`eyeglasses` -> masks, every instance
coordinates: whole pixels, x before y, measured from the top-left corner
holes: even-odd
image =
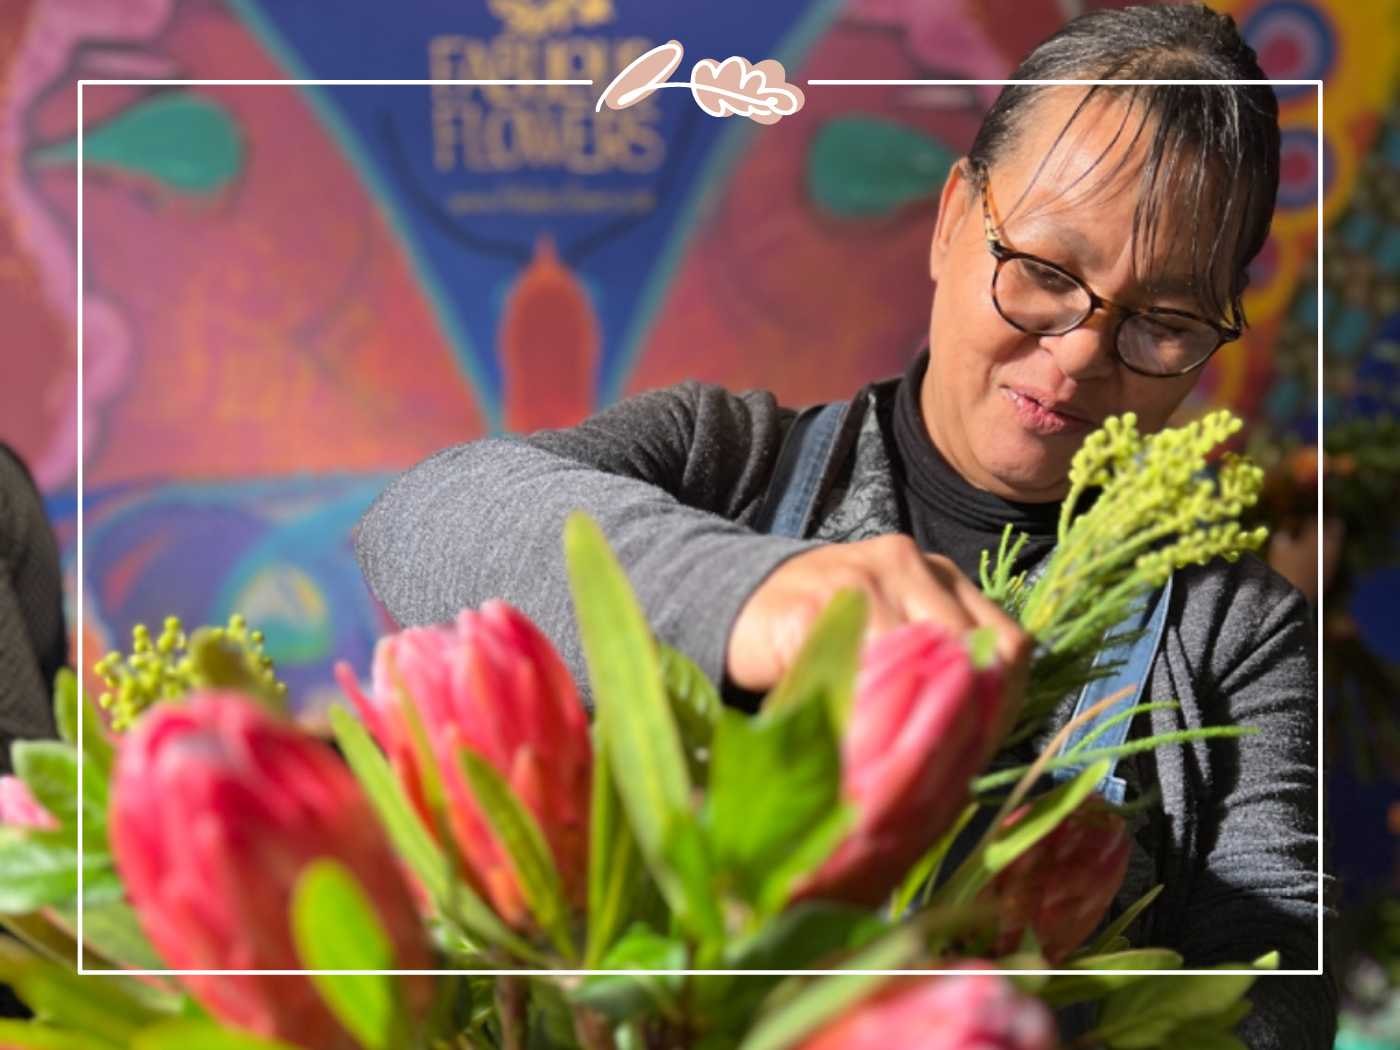
[[[1112,307],[1118,318],[1112,334],[1113,353],[1125,367],[1140,374],[1162,378],[1185,375],[1201,367],[1222,344],[1239,339],[1242,329],[1217,325],[1192,313],[1166,308],[1130,309],[1098,295],[1079,277],[1053,263],[1033,255],[1009,249],[998,237],[988,198],[989,183],[984,169],[973,172],[979,186],[987,245],[996,262],[991,288],[993,302],[1002,318],[1018,330],[1035,335],[1062,335],[1082,325],[1095,311]]]

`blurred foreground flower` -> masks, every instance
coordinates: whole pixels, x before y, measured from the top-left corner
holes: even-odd
[[[23,780],[13,775],[0,776],[0,826],[28,828],[39,830],[53,830],[59,827],[57,820],[39,803]]]
[[[800,1050],[885,1050],[917,1047],[921,1050],[1049,1050],[1056,1045],[1056,1027],[1051,1013],[1040,1000],[1020,994],[1005,978],[990,974],[899,978],[800,1045]]]
[[[154,707],[121,742],[112,787],[110,833],[115,859],[143,929],[167,964],[180,969],[301,969],[288,912],[297,879],[312,862],[325,857],[341,863],[359,882],[393,944],[398,968],[421,969],[433,966],[426,939],[394,857],[374,815],[352,775],[330,748],[269,715],[254,701],[235,693],[193,693],[183,704]],[[308,978],[287,976],[206,976],[183,977],[191,992],[220,1020],[317,1050],[357,1046],[331,1015]],[[433,991],[426,978],[409,978],[408,1007],[421,1016]]]
[[[1016,951],[1027,927],[1033,931],[1044,956],[1053,965],[1058,965],[1091,935],[1107,912],[1125,877],[1131,846],[1123,818],[1106,807],[1098,796],[1090,796],[1048,835],[1000,873],[982,893],[982,899],[995,902],[999,917],[999,932],[994,951],[998,956]],[[1026,807],[1009,817],[1006,823],[1014,824],[1030,807]]]
[[[842,789],[857,814],[854,827],[823,865],[798,888],[797,897],[843,900],[871,906],[881,903],[915,862],[950,826],[969,799],[969,780],[984,767],[1000,742],[1006,693],[1002,672],[997,666],[976,667],[967,642],[925,621],[906,626],[877,639],[864,651],[848,728],[842,744]]]
[[[375,651],[371,697],[364,696],[346,664],[336,668],[341,687],[352,698],[430,827],[439,827],[432,810],[435,784],[444,788],[447,822],[468,876],[506,922],[523,930],[531,920],[517,874],[471,791],[459,757],[467,749],[486,760],[508,784],[538,824],[551,850],[569,904],[582,909],[586,899],[588,817],[593,759],[587,717],[569,673],[546,637],[519,611],[500,601],[487,601],[479,611],[464,610],[452,625],[408,629],[380,640]],[[431,753],[424,755],[415,741],[420,727]]]

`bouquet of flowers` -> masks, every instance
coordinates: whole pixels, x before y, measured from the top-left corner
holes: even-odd
[[[1076,1046],[1231,1048],[1253,976],[1143,977],[1131,971],[1180,968],[1181,956],[1124,937],[1158,892],[1111,916],[1131,848],[1122,810],[1094,794],[1111,756],[1207,736],[1246,736],[1247,727],[1222,726],[1059,755],[1071,722],[1030,766],[983,775],[1003,744],[1041,729],[1055,700],[1095,676],[1094,658],[1141,595],[1185,564],[1238,555],[1264,539],[1235,520],[1259,493],[1258,469],[1228,455],[1207,472],[1207,456],[1240,425],[1222,413],[1178,429],[1142,437],[1130,416],[1112,420],[1076,456],[1058,546],[1036,579],[1013,574],[1013,537],[984,562],[983,584],[1040,643],[1025,695],[1011,689],[989,637],[913,623],[863,646],[865,606],[857,592],[838,595],[815,626],[793,667],[753,715],[727,709],[694,663],[653,637],[622,570],[593,521],[577,514],[563,536],[593,700],[592,718],[551,643],[515,608],[492,601],[447,625],[408,629],[380,640],[367,686],[346,666],[338,677],[352,705],[331,709],[334,747],[288,720],[276,674],[243,621],[186,635],[176,620],[98,665],[110,688],[80,719],[73,676],[61,679],[55,701],[63,740],[15,745],[15,778],[0,781],[0,919],[18,941],[0,945],[0,974],[35,1012],[32,1021],[0,1021],[0,1046],[84,1050],[388,1050],[400,1048],[670,1048],[995,1047],[1040,1050],[1058,1045],[1053,1009],[1080,1004],[1092,1017]],[[1041,773],[1072,760],[1083,772],[1046,789]],[[115,972],[78,977],[73,966],[80,942],[86,969]],[[1061,975],[1010,973],[1055,966]]]

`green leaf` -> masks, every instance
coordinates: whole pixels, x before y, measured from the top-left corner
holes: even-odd
[[[867,613],[867,603],[863,593],[852,589],[838,592],[811,628],[795,661],[783,678],[763,702],[763,713],[776,712],[819,696],[825,697],[836,726],[844,731],[853,699],[855,682]]]
[[[277,1040],[256,1036],[251,1033],[223,1028],[214,1021],[182,1020],[165,1022],[142,1031],[132,1042],[130,1050],[244,1050],[298,1050],[294,1046]]]
[[[121,900],[110,900],[102,903],[85,902],[83,916],[84,942],[88,949],[85,953],[85,967],[91,969],[102,968],[102,958],[127,968],[158,969],[165,968],[165,964],[145,936],[131,907]],[[70,929],[76,929],[76,909],[71,906],[62,906],[56,909]],[[94,960],[93,953],[97,953],[101,958]]]
[[[46,906],[70,903],[76,899],[78,884],[76,844],[62,832],[42,831],[0,826],[0,914],[25,914]]]
[[[386,970],[396,968],[394,945],[379,920],[372,902],[353,875],[337,861],[322,859],[309,864],[297,880],[291,904],[292,931],[302,965],[311,970]],[[407,1022],[399,1001],[397,985],[392,975],[310,974],[310,978],[335,1017],[360,1043],[372,1050],[387,1050],[403,1044]]]
[[[1182,955],[1172,950],[1163,948],[1137,948],[1117,952],[1080,957],[1064,964],[1066,969],[1087,970],[1168,970],[1181,968],[1183,961]]]
[[[1181,708],[1178,701],[1160,702],[1139,704],[1119,712],[1101,721],[1095,721],[1092,729],[1076,742],[1074,746],[1068,749],[1067,754],[1072,755],[1087,751],[1090,745],[1109,731],[1113,726],[1125,721],[1129,721],[1140,714],[1163,710],[1173,710]]]
[[[1113,944],[1156,899],[1164,889],[1164,884],[1158,884],[1145,893],[1108,926],[1093,943],[1084,950],[1084,955],[1093,956],[1108,950],[1108,945]]]
[[[587,930],[584,963],[585,968],[596,968],[626,917],[633,913],[635,893],[641,872],[637,844],[630,827],[623,817],[621,802],[611,776],[606,750],[595,743],[590,816],[589,873]],[[603,737],[595,725],[595,742]]]
[[[965,639],[971,663],[977,670],[986,670],[996,666],[998,661],[997,652],[997,635],[995,629],[988,627],[982,627],[969,632]]]
[[[779,1007],[760,1019],[740,1045],[740,1050],[785,1050],[871,994],[891,978],[884,974],[861,973],[860,970],[882,970],[906,967],[924,951],[924,945],[916,924],[906,924],[864,949],[845,963],[848,973],[811,981]]]
[[[1088,797],[1107,773],[1110,764],[1106,761],[1098,761],[1072,780],[1036,799],[1026,814],[1011,827],[998,829],[987,845],[984,857],[985,869],[993,876],[1003,870],[1016,859],[1048,835]]]
[[[664,690],[674,715],[691,777],[698,783],[703,783],[708,770],[711,743],[720,714],[723,708],[718,692],[705,674],[687,655],[658,641],[657,649]]]
[[[807,875],[819,867],[834,851],[854,824],[857,815],[854,807],[846,803],[840,803],[824,816],[800,839],[787,856],[779,861],[762,885],[757,899],[757,911],[760,917],[776,914],[786,905],[795,886]]]
[[[598,1011],[613,1020],[620,1022],[649,1013],[659,1013],[665,1016],[678,1016],[677,997],[684,984],[684,977],[671,975],[607,975],[588,976],[570,996],[571,1001]],[[666,970],[685,969],[687,962],[687,948],[683,941],[657,933],[644,923],[632,925],[601,961],[600,969],[609,970]]]
[[[1241,1000],[1219,1013],[1203,1018],[1187,1021],[1175,1027],[1162,1045],[1162,1050],[1240,1050],[1248,1050],[1245,1044],[1232,1034],[1239,1022],[1252,1012],[1253,1004],[1247,1000]]]
[[[78,806],[77,779],[77,753],[71,746],[58,741],[40,740],[26,740],[13,743],[11,751],[15,772],[27,785],[37,801],[63,825],[76,825]]]
[[[1115,1050],[1143,1050],[1154,1048],[1183,1023],[1224,1013],[1240,1001],[1256,978],[1252,975],[1221,974],[1209,976],[1195,975],[1160,977],[1153,981],[1134,984],[1112,994],[1103,1003],[1096,1033]]]
[[[979,807],[975,802],[966,806],[954,823],[910,870],[892,898],[888,913],[895,919],[904,915],[916,895],[926,886],[930,886],[935,882],[943,861],[953,844],[975,815]]]
[[[485,817],[510,860],[526,902],[536,920],[566,958],[572,960],[576,953],[569,930],[569,909],[564,897],[561,880],[547,841],[537,822],[504,779],[491,764],[475,752],[463,748],[458,757],[469,786]]]
[[[512,932],[476,894],[460,880],[452,879],[449,861],[420,818],[389,765],[361,722],[341,705],[331,705],[328,716],[339,747],[374,808],[393,845],[443,914],[460,920],[472,934],[492,944],[500,945],[530,961],[541,961],[531,947]]]
[[[751,717],[730,709],[722,713],[715,736],[705,823],[719,866],[746,900],[754,903],[768,878],[839,804],[841,767],[838,743],[825,705],[804,702]]]
[[[0,981],[10,984],[18,995],[37,1017],[49,1023],[88,1032],[101,1033],[120,1048],[140,1029],[167,1016],[152,1008],[146,997],[133,989],[136,983],[133,979],[115,976],[98,979],[79,976],[75,970],[38,957],[15,945],[0,942]]]
[[[696,968],[712,968],[714,956],[722,949],[724,929],[715,891],[715,870],[708,843],[697,822],[687,814],[673,825],[664,852],[665,865],[675,885],[671,895],[677,918],[696,940]]]
[[[1109,763],[1101,759],[1071,780],[1036,798],[1022,818],[1008,828],[1004,823],[995,828],[972,852],[936,896],[940,900],[956,904],[971,900],[992,878],[1049,834],[1091,794],[1107,771]]]
[[[768,922],[754,934],[730,945],[725,954],[725,968],[763,970],[802,969],[821,965],[837,953],[860,947],[889,930],[888,924],[877,915],[864,908],[827,901],[803,901]]]
[[[1121,745],[1091,749],[1068,756],[1059,756],[1047,762],[1041,769],[1046,773],[1090,761],[1119,758],[1178,744],[1210,739],[1240,738],[1257,734],[1259,728],[1250,726],[1214,726],[1162,734],[1149,738],[1133,740]],[[1017,782],[1030,766],[1019,766],[978,777],[972,781],[972,791],[979,795]]]
[[[57,672],[54,682],[54,709],[55,721],[62,741],[70,745],[76,745],[78,738],[77,718],[78,712],[78,699],[77,678],[71,669],[64,667]]]
[[[75,906],[78,890],[78,871],[79,853],[71,828],[55,831],[0,827],[0,914],[23,914],[45,907]],[[124,890],[110,853],[94,849],[84,851],[82,857],[83,889],[86,907],[121,899]]]
[[[11,748],[16,773],[26,784],[39,802],[71,836],[76,835],[78,795],[78,770],[79,754],[75,748],[61,741],[18,741]],[[85,851],[107,852],[107,819],[108,787],[106,778],[90,759],[84,758],[83,795],[83,830]]]
[[[564,544],[581,642],[587,662],[593,698],[600,717],[601,744],[616,775],[614,780],[643,854],[668,900],[679,890],[676,881],[663,856],[675,822],[690,818],[690,781],[676,723],[663,690],[656,649],[636,598],[597,524],[582,513],[574,513],[565,525]]]
[[[66,1029],[54,1028],[31,1021],[0,1019],[0,1045],[17,1050],[124,1050],[124,1044],[114,1042],[97,1035]]]
[[[1101,973],[1091,972],[1101,970],[1164,970],[1179,969],[1184,961],[1178,953],[1165,949],[1136,949],[1082,958],[1066,964],[1066,968],[1090,971],[1080,975],[1052,977],[1046,986],[1038,994],[1049,1006],[1058,1007],[1072,1003],[1099,1000],[1116,990],[1139,981],[1156,979],[1151,977],[1135,974]]]
[[[114,746],[106,733],[103,716],[92,694],[85,690],[80,690],[82,752],[105,785],[109,781],[114,757]],[[86,782],[89,767],[84,766],[84,778]],[[72,688],[78,689],[77,681],[74,677]],[[63,671],[58,677],[61,684]]]

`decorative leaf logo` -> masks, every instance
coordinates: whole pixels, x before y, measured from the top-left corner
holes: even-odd
[[[672,39],[639,56],[624,68],[611,83],[599,99],[595,110],[600,110],[606,104],[610,109],[621,110],[644,100],[665,83],[681,62],[684,53],[682,45],[676,40]]]
[[[787,82],[785,69],[779,61],[768,59],[752,65],[743,57],[733,56],[721,62],[705,58],[696,63],[689,82],[673,82],[668,79],[681,62],[684,52],[679,41],[671,40],[641,55],[620,72],[599,97],[596,107],[620,110],[636,104],[662,88],[689,88],[698,105],[707,113],[715,117],[744,116],[767,126],[800,110],[805,100],[802,90]]]
[[[761,124],[770,125],[800,109],[804,101],[803,93],[796,87],[787,83],[784,67],[777,60],[767,59],[752,66],[742,57],[732,56],[720,63],[708,58],[698,61],[693,68],[691,88],[697,104],[711,116],[726,117],[731,115],[746,116]]]

